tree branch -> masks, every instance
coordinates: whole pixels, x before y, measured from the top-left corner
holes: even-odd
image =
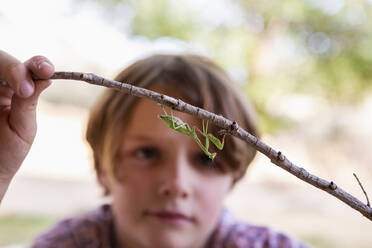
[[[367,202],[367,206],[370,207],[370,204],[368,196],[365,190],[364,189],[364,188],[359,179],[355,173],[353,173],[353,174],[362,190],[366,198]]]
[[[138,87],[129,84],[103,78],[91,73],[69,72],[55,72],[50,79],[58,79],[77,80],[84,81],[91,84],[103,86],[116,89],[137,97],[146,98],[179,111],[193,115],[200,119],[208,120],[225,130],[229,134],[237,137],[245,141],[257,150],[269,158],[271,162],[302,180],[322,190],[327,192],[361,213],[364,216],[372,221],[372,208],[359,200],[336,185],[333,181],[329,182],[310,173],[303,168],[297,166],[290,161],[279,151],[278,152],[257,138],[238,126],[238,123],[227,119],[223,117],[186,103],[179,99],[176,99],[153,91]]]

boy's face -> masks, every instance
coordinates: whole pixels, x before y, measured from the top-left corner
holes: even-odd
[[[124,247],[202,247],[217,224],[222,208],[224,198],[231,187],[233,179],[232,174],[224,174],[213,168],[214,163],[207,159],[203,152],[192,138],[171,129],[156,116],[160,114],[164,114],[162,108],[148,100],[139,100],[125,129],[125,135],[121,137],[123,141],[120,151],[120,159],[118,166],[118,170],[120,181],[114,181],[108,186],[112,195],[116,237],[118,242]],[[201,121],[187,114],[177,112],[173,113],[191,126],[196,126],[200,128]],[[169,116],[171,111],[167,109]],[[206,143],[203,137],[202,143]]]

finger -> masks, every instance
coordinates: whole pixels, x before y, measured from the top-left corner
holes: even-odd
[[[28,97],[32,95],[34,91],[34,85],[31,76],[28,71],[25,65],[10,55],[0,50],[0,78],[5,79],[10,87],[14,90],[18,96],[23,97]]]
[[[28,70],[29,70],[40,79],[48,79],[53,75],[54,71],[54,66],[46,57],[40,56],[35,56],[30,59],[24,62],[24,63]]]
[[[7,85],[0,85],[0,107],[9,106],[10,106],[12,95],[13,97],[14,91]]]
[[[31,97],[25,98],[20,97],[17,95],[13,95],[9,117],[9,124],[19,137],[31,145],[36,133],[36,108],[40,94],[45,89],[51,84],[50,80],[37,80],[35,83],[35,89],[34,93]]]

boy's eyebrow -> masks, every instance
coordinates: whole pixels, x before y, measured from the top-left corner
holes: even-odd
[[[152,140],[154,139],[150,137],[145,135],[140,134],[138,135],[131,135],[126,137],[125,140],[134,140],[147,141]]]
[[[148,139],[148,137],[143,135],[129,135],[131,136],[126,136],[125,140],[126,139]]]
[[[149,142],[158,143],[169,143],[169,139],[168,141],[167,138],[162,136],[158,137],[160,136],[147,135],[141,134],[133,134],[135,135],[130,135],[125,137],[124,139],[124,143],[125,141],[138,142]]]

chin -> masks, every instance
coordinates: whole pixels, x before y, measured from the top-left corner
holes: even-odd
[[[159,234],[155,235],[154,233],[148,236],[148,237],[143,239],[144,243],[145,241],[146,243],[145,247],[158,248],[184,248],[195,247],[195,245],[192,245],[193,243],[191,239],[185,235],[170,233]]]

